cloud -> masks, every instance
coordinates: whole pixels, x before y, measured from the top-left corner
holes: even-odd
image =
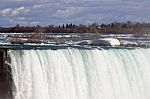
[[[15,16],[21,14],[26,14],[30,12],[31,10],[27,8],[23,7],[18,7],[20,8],[8,8],[1,10],[1,14],[4,16]]]
[[[29,18],[21,17],[16,17],[18,18],[13,18],[5,20],[8,21],[6,22],[10,24],[5,26],[13,26],[11,25],[15,26],[17,24],[18,24],[26,26],[31,26],[40,24],[40,22],[34,20]]]
[[[70,15],[71,15],[79,10],[79,8],[73,7],[69,7],[59,10],[57,10],[56,13],[58,16],[66,16],[66,17]]]
[[[38,24],[43,25],[56,24],[60,24],[73,23],[78,24],[83,23],[81,24],[86,24],[94,22],[103,23],[107,23],[115,21],[125,21],[130,20],[135,21],[139,21],[144,20],[142,21],[150,22],[150,12],[149,14],[150,8],[150,1],[148,0],[77,0],[79,1],[73,0],[0,0],[0,25],[6,24],[21,24],[25,25]],[[12,20],[14,21],[10,21],[11,23],[7,20]]]
[[[35,4],[37,5],[33,5],[34,10],[35,9],[39,8],[44,7],[44,4]]]
[[[30,22],[35,21],[31,18],[21,17],[16,17],[18,18],[14,18],[13,20],[19,22],[25,21],[26,22]]]
[[[7,16],[11,15],[12,11],[12,9],[11,8],[7,8],[1,11],[1,12],[3,16]]]
[[[60,20],[58,19],[62,20],[66,20],[67,21],[73,18],[75,18],[79,16],[82,17],[82,13],[84,12],[85,8],[84,7],[72,6],[68,5],[70,6],[65,7],[61,7],[57,8],[53,14],[50,16],[57,20]]]
[[[23,2],[23,1],[30,1],[30,0],[0,0],[0,1],[2,1],[2,2]],[[32,0],[31,1],[32,1]]]
[[[23,7],[18,7],[20,8],[17,8],[12,11],[12,15],[17,15],[22,13],[26,14],[30,12],[31,10],[27,8]]]
[[[28,20],[24,17],[18,17],[17,16],[16,21],[26,21]]]
[[[41,23],[37,21],[32,21],[34,22],[30,22],[30,25],[39,25]]]

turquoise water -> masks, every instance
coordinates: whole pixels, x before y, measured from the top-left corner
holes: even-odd
[[[14,96],[15,99],[150,99],[150,49],[133,49],[135,50],[123,49],[96,50],[87,50],[68,48],[69,49],[51,50],[11,50],[9,54],[11,58],[14,83],[15,83]]]

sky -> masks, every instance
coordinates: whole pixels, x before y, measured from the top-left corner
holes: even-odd
[[[53,24],[56,25],[60,25],[69,23],[80,24],[90,24],[95,22],[99,24],[103,23],[118,22],[124,22],[129,20],[139,22],[150,22],[150,0],[0,0],[0,26],[15,26],[16,24],[25,25],[25,26],[30,25],[30,26],[35,25],[40,25],[45,26]]]

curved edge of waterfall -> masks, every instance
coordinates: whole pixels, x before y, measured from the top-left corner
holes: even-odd
[[[14,89],[13,91],[14,87],[13,89],[14,85],[13,82],[12,70],[11,61],[9,56],[8,49],[0,49],[0,99],[13,99],[13,95]]]

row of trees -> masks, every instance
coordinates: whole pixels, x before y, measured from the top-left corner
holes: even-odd
[[[142,34],[149,33],[150,31],[150,23],[137,22],[133,22],[130,21],[126,22],[113,22],[109,24],[99,24],[95,23],[87,25],[81,24],[78,25],[70,23],[71,24],[65,24],[57,26],[53,25],[45,26],[36,25],[38,26],[20,26],[19,24],[13,27],[6,28],[2,27],[0,27],[0,32],[7,33],[13,33],[11,32],[20,33],[31,33],[33,32],[38,33],[42,32],[47,33],[98,33],[96,34],[105,33],[131,33]]]

